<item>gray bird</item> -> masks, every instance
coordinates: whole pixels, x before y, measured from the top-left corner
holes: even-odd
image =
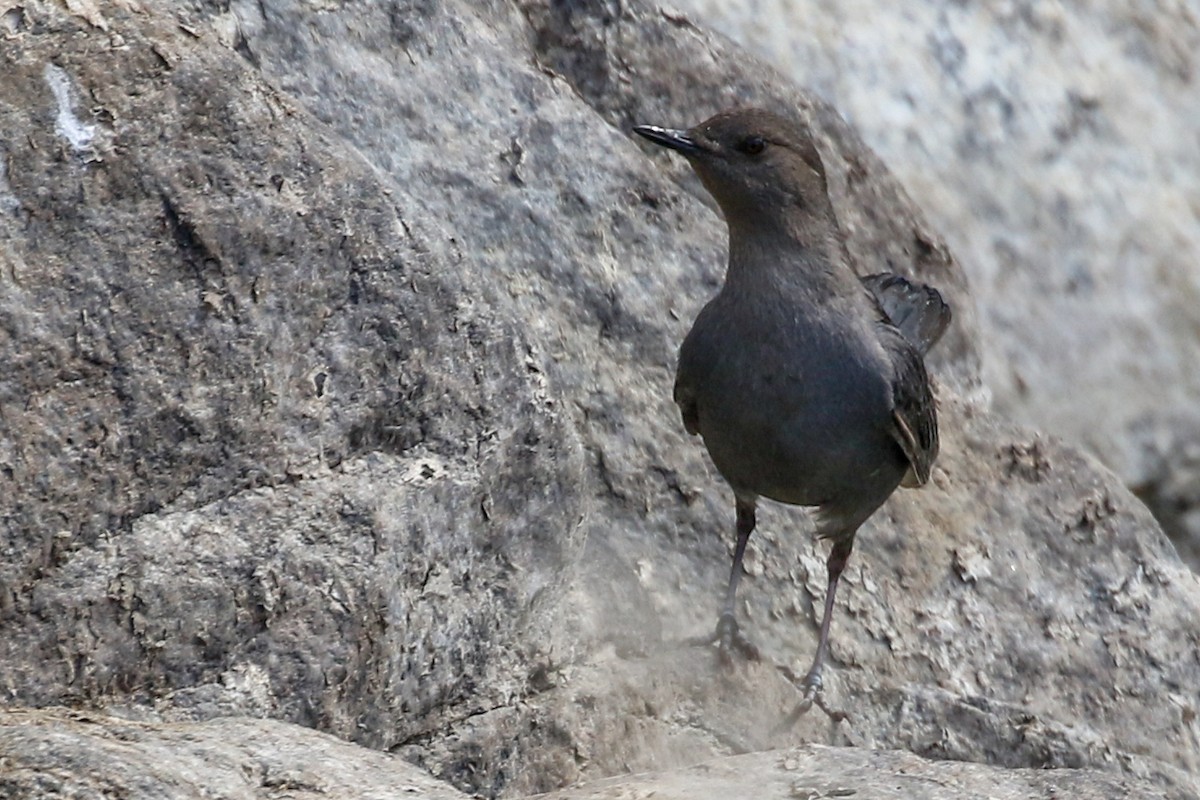
[[[913,487],[927,483],[938,448],[936,411],[923,358],[950,322],[950,310],[936,290],[890,274],[856,277],[828,193],[824,167],[808,126],[759,109],[724,111],[686,132],[646,125],[633,128],[642,137],[683,154],[724,213],[729,232],[729,256],[724,285],[697,317],[680,350],[674,393],[687,432],[701,435],[714,464],[734,491],[737,545],[716,632],[702,641],[718,643],[722,660],[728,664],[734,651],[755,659],[758,652],[739,630],[734,605],[745,547],[754,528],[757,498],[815,508],[816,534],[831,541],[827,589],[817,651],[801,686],[804,696],[788,719],[789,724],[816,704],[836,719],[820,695],[837,582],[851,553],[858,527],[900,486]]]

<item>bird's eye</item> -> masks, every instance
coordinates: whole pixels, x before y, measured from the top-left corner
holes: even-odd
[[[760,154],[765,150],[766,142],[762,136],[752,135],[743,139],[736,145],[736,149],[741,152],[752,156]]]

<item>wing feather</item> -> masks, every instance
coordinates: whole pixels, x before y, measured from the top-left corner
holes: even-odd
[[[936,406],[929,380],[920,352],[893,326],[887,323],[880,323],[881,339],[892,360],[893,368],[892,390],[893,400],[893,419],[892,434],[909,461],[910,469],[901,485],[908,487],[921,486],[928,482],[939,448]]]

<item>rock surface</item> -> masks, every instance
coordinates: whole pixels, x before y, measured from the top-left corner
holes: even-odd
[[[0,709],[0,795],[10,798],[49,798],[117,794],[131,800],[215,795],[238,800],[329,798],[456,800],[469,797],[403,760],[283,722],[234,718],[188,723],[149,723],[66,709]],[[1061,795],[1080,800],[1115,798],[1171,798],[1176,795],[1144,781],[1093,770],[1008,770],[958,762],[935,762],[900,752],[810,745],[802,747],[716,759],[684,769],[614,778],[538,797],[547,800],[599,800],[651,796],[665,800],[713,796],[729,799],[817,799],[862,796],[932,800],[980,796],[1002,800]]]
[[[1087,445],[1145,498],[1196,570],[1200,568],[1200,388],[1200,155],[1194,135],[1200,124],[1200,18],[1194,5],[1168,2],[1057,4],[1022,2],[966,4],[944,0],[919,5],[779,0],[671,0],[698,22],[723,32],[838,106],[910,190],[963,263],[980,303],[985,376],[999,412]]]
[[[466,791],[510,798],[625,772],[675,768],[724,755],[817,741],[991,765],[1000,792],[1008,769],[1081,767],[1176,796],[1200,796],[1200,581],[1182,565],[1144,507],[1110,474],[1068,446],[1019,428],[981,409],[977,327],[966,282],[947,248],[875,156],[832,110],[679,16],[641,5],[474,2],[262,3],[21,4],[2,9],[0,184],[0,483],[0,683],[8,706],[103,707],[166,732],[187,722],[253,737],[246,715],[297,723],[409,760]],[[629,140],[631,121],[686,124],[737,100],[797,108],[819,127],[838,212],[864,273],[889,268],[935,283],[955,305],[956,323],[933,360],[943,417],[943,454],[929,489],[898,494],[862,531],[835,622],[828,693],[853,716],[839,726],[813,715],[783,736],[770,731],[797,696],[785,673],[810,657],[825,568],[801,511],[765,508],[747,563],[744,617],[767,658],[728,674],[681,639],[711,627],[731,543],[731,502],[696,441],[685,438],[669,396],[676,344],[720,279],[724,226],[680,165]]]
[[[541,649],[537,613],[577,562],[586,505],[582,448],[558,397],[550,396],[527,323],[474,288],[477,261],[455,270],[439,236],[406,230],[406,210],[370,164],[210,33],[194,35],[162,11],[113,15],[107,32],[36,4],[22,9],[25,26],[6,53],[2,130],[22,133],[6,140],[9,191],[18,201],[6,225],[4,429],[5,519],[0,687],[15,701],[40,704],[119,697],[202,716],[239,710],[275,715],[383,746],[425,735],[440,722],[502,705],[524,691]],[[62,134],[57,113],[93,131],[86,148]],[[50,84],[69,80],[69,109]]]
[[[117,795],[130,799],[211,796],[251,800],[322,798],[406,798],[410,800],[455,800],[468,797],[400,759],[297,726],[265,719],[225,718],[199,723],[153,724],[64,709],[0,709],[0,795],[12,798],[103,796]],[[861,796],[923,800],[983,796],[1003,800],[1062,795],[1082,800],[1122,797],[1165,798],[1174,796],[1146,782],[1093,770],[1008,770],[967,763],[929,761],[903,752],[812,746],[723,758],[681,769],[604,780],[540,797],[546,800],[596,800],[651,796],[665,800],[700,797],[808,799]]]
[[[690,800],[697,797],[718,797],[724,800],[831,800],[835,798],[866,797],[881,800],[959,800],[965,797],[1011,800],[1033,797],[1069,797],[1075,800],[1097,800],[1118,797],[1165,798],[1171,795],[1144,782],[1090,770],[1003,770],[974,764],[930,761],[905,753],[812,745],[788,750],[737,756],[658,774],[615,778],[542,796],[546,800],[626,800],[652,797],[656,800]]]
[[[0,795],[6,798],[119,797],[137,800],[152,798],[219,797],[234,800],[268,800],[272,798],[403,798],[407,800],[464,800],[468,797],[399,758],[350,744],[312,730],[268,719],[224,718],[202,723],[154,724],[65,709],[0,709]]]

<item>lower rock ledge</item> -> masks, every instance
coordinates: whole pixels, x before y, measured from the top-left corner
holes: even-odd
[[[465,800],[467,796],[414,766],[388,754],[364,748],[301,726],[272,720],[238,717],[222,718],[196,723],[135,722],[95,712],[58,708],[36,709],[0,709],[0,797],[30,799],[113,797],[135,800],[217,797],[244,800],[328,798],[403,798],[407,800]]]
[[[415,800],[465,800],[468,796],[398,758],[295,725],[274,720],[232,717],[194,723],[135,722],[97,712],[55,708],[0,708],[0,797],[38,798],[121,797],[127,800],[190,798],[204,796],[259,800],[270,798],[411,798]],[[684,768],[610,778],[540,796],[541,800],[692,800],[697,797],[730,800],[823,800],[835,798],[923,800],[1069,798],[1076,800],[1113,800],[1131,798],[1190,800],[1200,797],[1194,777],[1174,770],[1157,782],[1093,769],[1008,769],[973,763],[929,760],[907,752],[808,745],[719,758]]]
[[[1062,797],[1077,800],[1124,800],[1135,798],[1180,800],[1197,797],[1195,782],[1181,775],[1177,783],[1167,786],[1104,771],[1085,769],[1009,769],[973,763],[929,760],[906,752],[808,745],[784,750],[759,752],[716,759],[682,769],[612,778],[540,796],[539,800],[692,800],[696,798],[720,798],[724,800],[823,800],[842,797],[862,800],[960,800],[965,797],[993,800],[1026,800]]]

